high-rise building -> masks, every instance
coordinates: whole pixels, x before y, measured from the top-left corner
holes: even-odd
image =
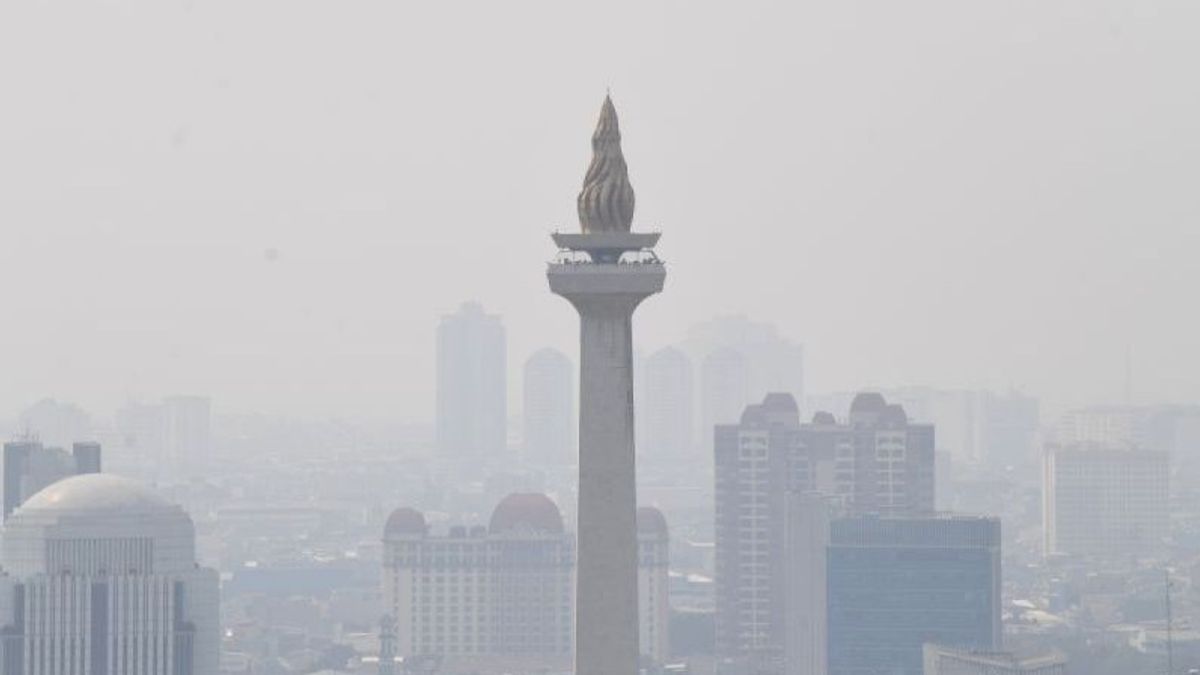
[[[1063,653],[1056,651],[1036,656],[1021,657],[1009,652],[994,652],[958,649],[934,644],[925,644],[924,649],[924,668],[923,675],[1066,675],[1068,659]]]
[[[1098,443],[1075,443],[1067,445],[1049,444],[1045,450],[1044,477],[1043,481],[1045,550],[1049,553],[1119,557],[1150,554],[1162,550],[1170,526],[1169,497],[1170,457],[1166,451],[1141,449],[1133,446]]]
[[[701,412],[698,420],[700,437],[707,441],[715,425],[735,423],[744,406],[759,400],[769,392],[788,392],[802,401],[805,395],[803,347],[780,333],[774,324],[754,321],[743,315],[719,316],[691,327],[681,347],[700,366]]]
[[[669,600],[669,532],[666,520],[661,511],[653,507],[640,507],[637,512],[639,563],[638,570],[639,628],[639,646],[642,657],[660,668],[670,658],[669,634],[670,605]]]
[[[481,305],[474,303],[464,303],[456,313],[444,316],[437,329],[436,386],[436,443],[444,458],[471,459],[495,457],[506,449],[507,433],[506,334],[500,316],[485,313]]]
[[[893,675],[921,675],[924,667],[923,647],[927,641],[963,649],[999,650],[1002,638],[1001,613],[1000,523],[998,519],[967,517],[885,518],[867,516],[833,520],[830,527],[827,567],[828,675],[864,675],[872,672]]]
[[[638,441],[642,457],[668,461],[685,461],[694,457],[693,429],[695,425],[693,412],[695,395],[691,360],[683,351],[673,347],[667,347],[652,353],[645,363],[639,401],[639,413],[644,431],[643,437]]]
[[[469,672],[491,673],[569,670],[573,644],[576,537],[564,530],[560,511],[550,499],[540,494],[520,493],[507,496],[494,510],[488,527],[451,527],[446,534],[432,534],[421,513],[407,507],[395,510],[385,526],[383,590],[387,615],[382,625],[393,631],[389,646],[395,656],[418,660],[437,659],[444,673]],[[669,654],[668,545],[667,523],[658,509],[644,508],[638,510],[639,563],[637,578],[640,611],[635,628],[641,636],[641,652],[654,663],[663,663]]]
[[[179,479],[201,478],[207,475],[211,458],[211,400],[205,396],[181,395],[164,398],[163,404],[166,474]]]
[[[836,501],[813,492],[792,492],[787,496],[784,592],[785,592],[784,631],[785,674],[790,675],[825,675],[827,667],[826,579],[827,549],[831,519],[835,513]]]
[[[132,480],[105,474],[88,474],[60,480],[27,500],[6,522],[2,548],[4,576],[0,583],[0,664],[4,673],[73,673],[217,675],[219,656],[218,578],[215,571],[197,566],[193,522],[183,510]]]
[[[574,402],[575,397],[573,367],[569,358],[557,349],[545,348],[534,353],[524,365],[523,420],[523,460],[530,464],[557,466],[572,464],[576,461]]]
[[[99,443],[91,442],[74,443],[71,454],[59,448],[43,446],[39,441],[16,441],[3,444],[3,516],[6,521],[14,510],[32,496],[51,484],[71,476],[90,473],[99,473],[101,468],[101,448]]]
[[[552,292],[569,300],[580,315],[581,333],[578,528],[578,565],[575,675],[630,675],[638,669],[637,543],[632,352],[632,314],[644,299],[663,290],[666,269],[653,251],[660,234],[631,232],[635,199],[621,147],[617,114],[610,98],[606,97],[592,141],[593,158],[577,201],[581,234],[553,234],[559,253],[546,272]]]
[[[810,557],[816,553],[810,548],[788,549],[789,517],[802,529],[819,530],[819,520],[805,524],[803,508],[789,515],[789,505],[796,494],[821,499],[830,513],[920,515],[934,512],[934,431],[931,425],[910,424],[901,406],[889,405],[879,394],[865,393],[854,398],[847,423],[839,423],[830,412],[817,412],[811,423],[801,424],[795,399],[789,394],[768,394],[761,404],[746,407],[739,424],[715,427],[716,642],[718,657],[741,664],[743,672],[781,673],[787,660],[788,584],[793,575],[820,568]],[[795,610],[813,616],[810,605]],[[821,626],[815,621],[809,629],[820,632]],[[800,597],[816,597],[811,588]],[[821,654],[809,651],[811,658],[820,660]]]
[[[22,412],[19,421],[21,433],[27,437],[39,439],[45,446],[66,448],[73,442],[81,438],[93,437],[91,422],[86,412],[76,404],[46,398],[38,401]]]
[[[743,409],[751,400],[751,376],[749,363],[742,351],[729,347],[720,347],[707,354],[701,362],[700,384],[701,414],[701,433],[706,439],[718,425],[736,423]]]

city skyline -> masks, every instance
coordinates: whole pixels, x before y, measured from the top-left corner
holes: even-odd
[[[11,66],[11,105],[0,119],[0,215],[13,244],[0,250],[0,287],[11,289],[5,308],[22,326],[0,336],[0,366],[13,386],[0,391],[0,411],[14,411],[46,395],[106,413],[128,399],[197,391],[232,408],[298,416],[430,417],[433,403],[421,394],[434,375],[428,354],[436,318],[472,298],[507,318],[513,358],[550,345],[568,353],[575,328],[537,293],[542,280],[530,267],[548,230],[570,227],[575,173],[587,165],[587,148],[571,132],[589,122],[604,85],[639,106],[625,132],[644,162],[635,168],[646,223],[685,223],[660,252],[681,281],[677,299],[644,321],[641,347],[648,352],[683,338],[689,325],[716,315],[744,313],[806,344],[811,392],[908,385],[1026,390],[1056,409],[1124,398],[1126,348],[1132,353],[1135,398],[1142,402],[1200,401],[1199,323],[1181,308],[1200,279],[1187,253],[1197,247],[1197,208],[1190,193],[1197,99],[1186,86],[1196,46],[1186,29],[1200,18],[1191,4],[1170,4],[1151,17],[1114,2],[1079,20],[1067,4],[947,8],[938,3],[808,8],[754,2],[755,12],[711,7],[643,12],[624,0],[599,17],[538,5],[514,9],[476,7],[482,20],[464,29],[446,7],[403,8],[374,0],[332,22],[309,0],[286,6],[172,5],[123,14],[68,0],[92,28],[62,31],[51,8],[20,3],[2,8],[0,39],[8,65],[38,54],[93,53],[85,62],[46,57],[27,71]],[[278,9],[292,22],[268,53],[258,48]],[[305,33],[325,31],[344,48],[312,55]],[[613,33],[626,36],[624,50],[601,49]],[[75,102],[111,96],[105,105],[84,112]],[[424,67],[430,54],[447,70],[439,77]]]

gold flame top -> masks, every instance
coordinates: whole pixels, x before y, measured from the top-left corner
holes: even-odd
[[[592,140],[593,157],[577,200],[578,213],[583,233],[608,232],[630,232],[636,196],[629,181],[627,166],[621,150],[617,113],[610,97],[606,96]]]

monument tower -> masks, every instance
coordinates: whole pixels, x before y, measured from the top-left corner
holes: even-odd
[[[652,250],[660,234],[630,232],[635,200],[621,148],[617,114],[610,98],[606,96],[592,140],[593,156],[577,201],[581,233],[552,235],[560,251],[547,273],[552,292],[569,300],[581,316],[578,538],[575,644],[575,675],[634,675],[638,669],[638,628],[636,498],[632,361],[632,313],[643,299],[662,290],[666,270]]]

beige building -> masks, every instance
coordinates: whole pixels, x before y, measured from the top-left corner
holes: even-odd
[[[570,672],[573,648],[575,561],[575,536],[565,531],[560,510],[543,494],[511,494],[497,506],[487,527],[451,527],[446,534],[432,535],[421,512],[408,508],[396,509],[384,528],[383,591],[388,615],[384,622],[395,634],[388,647],[401,659],[434,661],[443,673],[497,673]],[[668,657],[668,533],[665,519],[657,509],[643,508],[638,511],[640,640],[645,658],[660,664]]]

